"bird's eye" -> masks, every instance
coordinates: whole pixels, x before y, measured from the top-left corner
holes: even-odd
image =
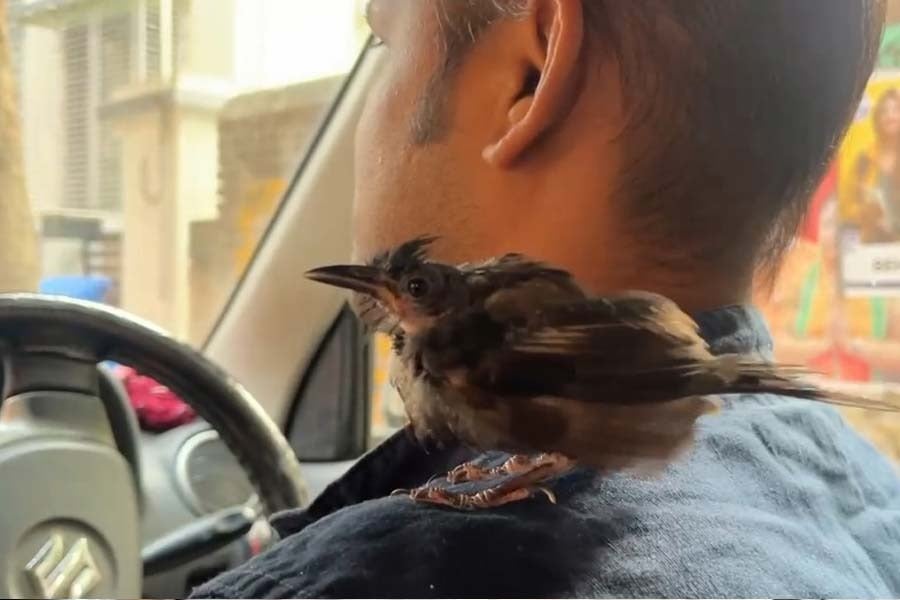
[[[428,294],[430,288],[428,282],[423,278],[417,277],[410,279],[407,283],[407,290],[413,298],[421,298]]]

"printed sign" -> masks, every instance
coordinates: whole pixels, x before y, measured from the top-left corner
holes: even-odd
[[[773,290],[762,289],[756,301],[767,317],[775,342],[776,357],[783,362],[805,365],[831,378],[847,382],[889,384],[900,383],[900,74],[881,72],[872,79],[834,163],[813,198],[809,214],[785,260]]]
[[[839,151],[838,162],[838,195],[842,286],[847,294],[853,296],[900,296],[900,76],[896,72],[882,73],[874,77],[868,86],[855,119]]]

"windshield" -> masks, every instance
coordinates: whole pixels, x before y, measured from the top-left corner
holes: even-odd
[[[114,304],[154,322],[195,344],[203,341],[251,257],[313,133],[368,36],[362,1],[350,0],[119,0],[115,2],[38,0],[7,0],[12,68],[20,115],[25,190],[40,236],[39,290]]]

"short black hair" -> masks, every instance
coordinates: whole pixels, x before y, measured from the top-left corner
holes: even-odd
[[[776,264],[795,234],[808,203],[852,117],[873,68],[885,17],[885,0],[583,0],[593,47],[613,53],[619,64],[629,119],[621,138],[627,157],[618,188],[624,214],[645,239],[681,249],[681,256],[656,256],[657,260],[699,260],[713,268],[729,270],[752,264]],[[511,18],[527,6],[522,0],[436,0],[446,49],[441,76],[446,77],[482,32],[498,19]]]

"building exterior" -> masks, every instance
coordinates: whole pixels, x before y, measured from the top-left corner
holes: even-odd
[[[94,271],[110,276],[116,284],[111,300],[183,337],[202,328],[191,327],[191,273],[192,223],[225,224],[232,220],[219,218],[221,203],[219,184],[220,151],[228,152],[219,139],[220,111],[234,98],[253,91],[331,78],[349,70],[365,36],[360,2],[305,0],[13,0],[12,23],[20,86],[26,175],[30,194],[43,234],[44,275],[67,275]],[[195,302],[196,312],[207,312]]]
[[[229,101],[218,114],[218,178],[219,204],[216,219],[194,221],[191,226],[191,310],[190,339],[200,339],[208,332],[237,279],[247,266],[260,239],[323,115],[344,80],[341,76],[332,76],[240,95]]]

